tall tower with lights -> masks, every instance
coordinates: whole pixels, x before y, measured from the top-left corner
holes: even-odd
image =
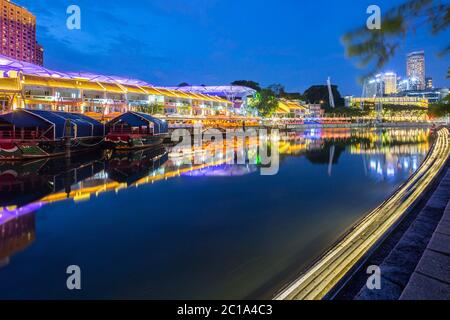
[[[408,54],[407,59],[407,77],[409,81],[412,85],[411,85],[413,90],[425,90],[426,85],[425,76],[426,72],[425,67],[425,55],[424,51],[416,51]]]

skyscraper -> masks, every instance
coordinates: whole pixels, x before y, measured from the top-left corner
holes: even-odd
[[[412,84],[411,89],[416,90],[425,90],[425,56],[424,51],[416,51],[408,54],[407,59],[407,76],[410,83]]]
[[[396,94],[397,92],[397,74],[393,72],[386,72],[388,73],[384,73],[383,77],[384,87],[384,94],[387,95]]]
[[[395,94],[397,93],[397,74],[393,72],[384,73],[378,74],[374,77],[366,81],[364,90],[365,92],[365,97],[378,97]]]
[[[7,56],[18,60],[41,65],[43,64],[43,48],[36,42],[36,17],[26,9],[7,0],[0,0],[0,53]]]

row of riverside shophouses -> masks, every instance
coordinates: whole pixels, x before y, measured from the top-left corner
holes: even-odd
[[[155,87],[143,81],[85,73],[68,73],[53,71],[37,65],[19,61],[0,55],[0,114],[22,108],[82,113],[97,119],[107,120],[127,111],[146,111],[141,108],[152,108],[157,107],[161,114],[174,114],[198,116],[219,115],[229,115],[235,112],[233,103],[221,97],[199,93],[190,93],[179,90]]]
[[[173,88],[155,87],[143,81],[119,77],[99,75],[88,73],[71,73],[54,71],[46,68],[0,55],[0,114],[23,108],[41,110],[62,111],[76,113],[82,113],[98,120],[107,121],[127,111],[139,111],[155,113],[162,116],[201,117],[217,116],[238,117],[255,117],[248,110],[248,102],[257,92],[249,88],[236,86],[204,87],[206,86]],[[307,108],[298,102],[281,100],[274,116],[280,118],[304,117],[308,112]]]

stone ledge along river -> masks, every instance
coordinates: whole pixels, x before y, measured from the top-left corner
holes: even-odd
[[[176,150],[169,147],[126,154],[111,154],[99,151],[67,159],[40,160],[28,163],[0,163],[0,299],[219,299],[270,298],[319,256],[357,221],[381,203],[419,167],[431,145],[431,132],[425,128],[347,129],[316,129],[280,133],[277,145],[280,156],[280,166],[277,175],[261,175],[261,162],[258,156],[252,156],[252,140],[247,141],[243,152],[248,159],[244,165],[233,165],[224,160],[192,165],[190,160],[200,153],[202,157],[207,150]],[[66,269],[74,265],[80,267],[82,290],[68,290]]]

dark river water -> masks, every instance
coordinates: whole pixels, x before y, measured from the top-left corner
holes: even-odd
[[[277,146],[280,156],[279,172],[274,175],[262,175],[259,156],[241,165],[228,164],[217,156],[213,162],[191,165],[194,155],[204,156],[208,146],[198,151],[166,149],[115,155],[102,152],[73,157],[70,162],[63,159],[37,161],[25,164],[0,163],[0,299],[38,298],[43,299],[132,299],[219,299],[270,298],[281,286],[294,278],[357,221],[381,203],[416,170],[426,155],[431,144],[428,129],[314,129],[281,134]],[[81,290],[67,290],[67,267],[74,265],[81,269]],[[247,147],[256,142],[248,140]]]

